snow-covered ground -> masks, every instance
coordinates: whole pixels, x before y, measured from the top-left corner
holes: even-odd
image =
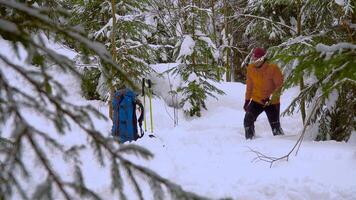
[[[257,150],[269,156],[282,156],[289,152],[294,145],[303,127],[299,113],[289,117],[282,117],[281,122],[286,135],[273,137],[266,116],[263,112],[256,122],[256,129],[257,139],[246,141],[244,136],[243,121],[244,113],[243,108],[245,85],[238,83],[223,83],[217,85],[225,91],[226,95],[220,96],[219,100],[209,99],[207,104],[208,110],[204,111],[201,118],[186,119],[180,109],[178,126],[174,127],[173,114],[173,108],[167,106],[163,98],[156,97],[153,101],[153,119],[154,125],[153,133],[158,138],[149,138],[150,130],[150,125],[149,113],[146,113],[148,131],[144,138],[134,143],[148,148],[155,155],[154,159],[148,162],[137,160],[136,161],[154,170],[164,177],[182,185],[184,189],[215,199],[226,197],[246,200],[251,199],[276,199],[280,200],[291,199],[295,200],[314,199],[343,199],[347,200],[356,199],[356,144],[342,143],[332,141],[324,142],[304,141],[297,156],[293,154],[288,161],[275,162],[271,168],[269,163],[261,161],[255,162],[256,154],[250,151],[250,148]],[[290,89],[283,94],[281,99],[283,111],[287,107],[298,91],[297,89]],[[108,182],[102,188],[103,193],[109,196]],[[96,105],[98,109],[107,112],[106,105]],[[108,132],[111,126],[107,125],[104,132]],[[93,175],[92,180],[98,179]],[[167,86],[158,86],[162,88]]]
[[[292,116],[281,118],[281,123],[286,135],[273,137],[264,112],[256,121],[256,129],[257,139],[246,141],[244,135],[243,123],[244,113],[243,109],[245,86],[239,83],[222,83],[216,85],[227,94],[216,99],[209,99],[207,103],[208,110],[202,112],[202,118],[186,118],[180,109],[178,113],[178,126],[174,126],[173,118],[173,108],[167,106],[163,98],[155,97],[152,102],[153,110],[154,138],[148,137],[151,122],[147,120],[148,130],[145,136],[135,143],[149,149],[155,156],[152,160],[148,161],[133,157],[131,159],[157,172],[162,176],[181,185],[185,189],[213,199],[228,197],[240,200],[265,199],[288,200],[321,199],[325,200],[337,199],[352,200],[356,199],[356,141],[354,132],[351,143],[304,141],[297,156],[292,155],[288,161],[281,161],[274,163],[272,167],[266,161],[255,162],[256,155],[250,149],[257,150],[269,156],[282,156],[289,152],[295,143],[302,129],[301,118],[299,112]],[[109,166],[105,167],[98,166],[93,151],[86,147],[81,154],[82,162],[81,166],[87,184],[101,195],[105,199],[110,199],[114,197],[110,192]],[[54,133],[54,128],[50,126],[48,122],[36,117],[35,113],[29,111],[26,115],[30,123],[57,138],[63,143],[70,145],[74,144],[90,146],[85,135],[77,126],[72,126],[72,130],[67,134],[63,136]],[[108,110],[108,105],[98,101],[87,101],[79,95],[80,85],[79,80],[71,76],[55,76],[68,90],[67,100],[81,105],[90,104],[107,116]],[[66,167],[62,157],[54,151],[50,150],[51,160],[64,180],[72,178],[72,169]],[[298,93],[298,89],[291,89],[283,93],[281,100],[282,105],[280,110],[284,110]],[[110,121],[97,120],[96,127],[109,136],[111,125]],[[35,173],[28,181],[39,182],[46,178],[45,174]],[[33,157],[33,153],[27,152],[27,158],[35,170],[40,168]],[[167,89],[170,84],[166,81],[160,81],[156,88]],[[5,126],[1,135],[6,137],[12,127]],[[33,191],[29,183],[28,190]],[[178,77],[171,77],[173,81]]]
[[[273,137],[266,116],[263,112],[256,122],[256,129],[257,139],[246,141],[244,136],[243,123],[244,112],[243,108],[245,85],[238,83],[223,83],[218,86],[225,91],[226,95],[219,97],[218,101],[211,99],[207,102],[208,111],[204,111],[202,118],[186,119],[180,112],[179,124],[176,128],[169,115],[173,116],[173,108],[167,108],[167,112],[162,100],[156,98],[153,105],[154,115],[154,133],[159,139],[153,139],[145,138],[137,142],[149,149],[155,154],[155,158],[147,165],[164,176],[180,184],[186,189],[214,198],[230,197],[234,199],[350,199],[356,199],[356,148],[355,144],[340,143],[331,141],[325,142],[304,141],[297,156],[292,155],[288,162],[284,161],[275,162],[270,169],[270,164],[265,162],[253,162],[257,155],[249,150],[251,149],[257,150],[269,156],[282,156],[289,152],[295,143],[302,128],[301,117],[298,113],[290,117],[282,117],[281,122],[286,135]],[[297,93],[297,89],[292,89],[285,92],[281,99],[283,111]]]

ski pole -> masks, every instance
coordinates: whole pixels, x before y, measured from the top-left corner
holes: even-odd
[[[142,92],[144,104],[144,108],[146,107],[146,103],[145,92],[145,83],[146,81],[144,77],[142,80]],[[147,131],[147,127],[146,118],[144,115],[144,129],[146,133]],[[146,115],[146,113],[143,114]]]
[[[150,79],[148,79],[148,90],[149,96],[150,112],[150,121],[151,125],[150,123],[151,127],[150,125],[151,129],[151,133],[153,133],[153,120],[152,105],[152,90],[151,88],[152,84]]]

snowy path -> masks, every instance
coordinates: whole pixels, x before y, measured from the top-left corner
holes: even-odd
[[[281,161],[274,164],[272,168],[265,162],[252,162],[256,155],[250,151],[249,147],[271,156],[280,156],[288,153],[297,140],[298,134],[302,128],[299,114],[281,119],[286,136],[273,137],[266,118],[265,113],[261,115],[256,123],[257,138],[251,141],[245,141],[242,122],[244,114],[242,109],[244,85],[236,83],[222,85],[227,94],[217,101],[213,100],[209,101],[208,106],[209,110],[204,113],[202,118],[185,121],[181,115],[179,127],[173,127],[173,123],[162,104],[161,100],[154,100],[154,106],[155,134],[161,138],[162,142],[158,139],[144,139],[137,142],[154,152],[155,158],[147,165],[163,176],[181,184],[184,188],[212,198],[230,197],[234,199],[341,199],[356,199],[356,147],[348,144],[333,142],[322,142],[304,141],[298,156],[291,156],[289,162]],[[281,99],[287,107],[288,100],[292,98],[293,91],[287,91]]]

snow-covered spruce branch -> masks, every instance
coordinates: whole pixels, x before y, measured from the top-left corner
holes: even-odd
[[[135,15],[127,15],[123,16],[116,14],[115,17],[116,20],[115,21],[116,23],[123,22],[135,22],[144,24],[141,20],[137,20],[140,19],[144,16],[143,14]],[[113,18],[110,18],[108,22],[98,31],[94,33],[94,38],[96,39],[100,36],[102,35],[105,36],[105,32],[108,32],[109,27],[111,30],[113,26]]]
[[[197,195],[196,194],[185,191],[178,185],[172,182],[167,179],[160,176],[156,173],[144,167],[135,164],[123,157],[119,152],[132,151],[138,153],[147,157],[151,157],[154,156],[144,149],[133,145],[130,147],[122,148],[116,151],[113,150],[112,146],[109,141],[108,141],[99,134],[80,125],[81,128],[87,132],[91,132],[91,134],[99,144],[102,147],[109,153],[114,160],[118,160],[127,171],[130,179],[134,184],[135,189],[140,196],[140,190],[133,175],[131,170],[137,171],[144,175],[144,176],[152,179],[159,182],[167,187],[171,193],[180,197],[184,197],[184,199],[208,199]],[[162,187],[159,184],[158,187]]]
[[[151,46],[148,44],[143,43],[140,41],[136,41],[129,39],[124,42],[126,43],[122,45],[118,48],[115,49],[119,52],[122,50],[128,50],[137,49],[148,46],[149,47]],[[158,44],[157,46],[159,46]],[[161,46],[163,46],[162,44]]]
[[[264,17],[248,14],[236,14],[236,15],[229,17],[232,18],[237,18],[242,17],[251,18],[258,19],[262,20],[267,21],[273,24],[277,24],[290,30],[295,33],[296,33],[296,30],[289,26],[283,23],[274,21],[270,19]]]
[[[21,139],[23,135],[23,131],[20,131],[15,139],[10,141],[11,145],[7,146],[2,146],[0,153],[7,157],[0,161],[0,169],[2,173],[0,173],[0,191],[1,189],[0,198],[5,199],[7,193],[10,193],[11,187],[7,185],[12,183],[19,192],[20,196],[25,200],[29,199],[21,185],[16,177],[9,169],[13,169],[16,164],[20,165],[20,169],[24,176],[27,177],[29,176],[28,170],[24,166],[24,165],[19,158],[20,146]],[[8,104],[10,104],[9,110],[16,111],[18,106],[14,101],[14,97],[8,84],[1,70],[0,71],[0,86],[4,89],[9,100],[10,100]]]
[[[140,189],[137,185],[135,178],[132,173],[132,170],[140,172],[141,174],[166,186],[173,195],[178,195],[178,197],[185,199],[207,199],[207,198],[185,191],[178,185],[172,182],[167,179],[160,176],[156,173],[144,167],[137,165],[126,159],[120,154],[120,150],[119,150],[115,152],[109,143],[104,141],[103,139],[98,140],[98,141],[103,148],[109,153],[114,160],[118,160],[127,171],[129,173],[129,177],[134,184],[134,186],[140,196]],[[132,145],[132,149],[130,147],[130,151],[132,150],[135,152],[137,152],[137,146]],[[144,150],[139,152],[143,153],[141,152],[146,152],[147,153],[147,151],[139,147],[139,149]],[[96,136],[101,137],[101,135],[95,134]],[[151,154],[147,154],[146,153],[147,156],[151,156]],[[145,153],[142,154],[144,155],[146,154]],[[158,187],[162,187],[160,186],[158,185]],[[85,127],[81,127],[84,128],[85,130]],[[127,148],[125,151],[128,150]],[[86,130],[89,131],[91,130]],[[123,150],[122,148],[121,151]]]
[[[245,53],[244,50],[243,50],[240,48],[236,46],[231,45],[227,45],[223,44],[225,45],[220,45],[218,48],[219,51],[222,51],[226,49],[232,49],[236,50],[240,53]],[[228,36],[231,37],[233,36]]]
[[[174,49],[174,46],[170,45],[164,45],[150,44],[146,44],[142,43],[139,41],[127,40],[127,42],[126,44],[122,45],[118,48],[115,49],[119,52],[123,50],[126,50],[139,49],[143,47],[148,47],[156,50],[162,48],[167,48]],[[129,43],[131,43],[132,45],[131,47]]]
[[[182,8],[182,10],[186,12],[190,12],[191,9],[195,9],[195,10],[208,13],[210,16],[212,13],[211,9],[209,9],[201,8],[195,5],[188,5]]]
[[[170,45],[162,45],[152,44],[148,44],[149,47],[153,49],[167,48],[174,49],[174,46]]]
[[[178,198],[182,197],[188,199],[205,199],[193,194],[185,191],[177,185],[145,168],[134,164],[125,159],[122,154],[130,152],[129,148],[117,148],[117,142],[106,138],[94,129],[93,123],[87,112],[91,111],[98,115],[99,113],[93,109],[83,106],[76,106],[64,101],[60,95],[56,96],[46,90],[43,84],[33,77],[22,67],[13,63],[5,56],[1,55],[1,60],[6,63],[6,67],[10,68],[18,74],[21,78],[25,80],[34,91],[41,99],[40,103],[30,103],[37,100],[33,98],[27,98],[27,102],[23,102],[28,108],[32,108],[38,111],[46,118],[51,115],[61,117],[56,130],[62,132],[65,124],[69,128],[69,122],[65,123],[64,120],[71,120],[83,130],[88,135],[95,152],[100,163],[104,164],[104,157],[108,154],[114,156],[114,160],[118,160],[121,167],[128,169],[132,172],[138,172],[160,183],[154,186],[162,188],[161,184],[165,185],[171,193]],[[1,190],[4,195],[11,196],[12,187],[16,187],[23,199],[30,199],[25,191],[18,182],[17,177],[25,174],[29,174],[25,164],[18,155],[22,150],[20,144],[27,139],[30,143],[30,147],[34,152],[36,157],[41,161],[40,164],[48,174],[48,184],[50,186],[53,181],[58,188],[60,193],[67,199],[71,199],[75,195],[89,195],[96,200],[98,197],[86,187],[82,180],[75,183],[64,182],[56,173],[52,168],[49,160],[44,150],[33,137],[40,136],[51,145],[63,152],[63,148],[51,138],[45,136],[46,134],[30,126],[24,117],[20,113],[19,100],[10,97],[19,92],[15,88],[8,84],[1,84],[0,89],[4,89],[8,91],[5,103],[9,109],[5,114],[10,115],[17,112],[16,124],[22,124],[22,129],[17,132],[13,132],[14,139],[12,147],[10,149],[11,154],[6,154],[12,163],[22,170],[22,174],[14,174],[14,168],[10,167],[7,162],[2,162],[1,167],[3,172],[0,177],[8,181],[0,182],[13,185],[1,185]],[[0,4],[18,10],[26,16],[30,16],[38,20],[38,25],[33,29],[60,33],[83,44],[98,54],[103,59],[112,64],[111,57],[104,48],[88,40],[73,30],[67,27],[62,27],[41,14],[34,8],[29,8],[23,5],[13,1],[10,2],[0,1]],[[64,72],[71,68],[71,63],[63,63],[65,60],[53,51],[49,50],[43,45],[36,43],[22,28],[20,32],[12,31],[22,41],[28,42],[37,52],[46,52],[45,56],[59,65]],[[134,152],[145,157],[150,157],[148,153],[137,147],[130,147],[132,152]],[[1,81],[7,83],[6,78],[0,73]],[[49,77],[44,69],[39,75]],[[52,196],[52,190],[47,190],[45,195]],[[54,80],[49,78],[48,83],[55,84]],[[81,180],[79,171],[76,179]],[[37,185],[36,194],[41,185]],[[75,147],[69,151],[77,151]],[[121,190],[119,195],[125,196]],[[50,108],[55,108],[55,111],[51,111]],[[7,28],[4,32],[10,32]],[[39,107],[34,107],[34,105],[39,105]],[[130,180],[134,181],[135,177]],[[57,123],[51,119],[53,123]],[[73,188],[77,193],[73,192]],[[8,173],[4,174],[6,170]]]
[[[151,0],[152,2],[151,6],[156,6],[154,8],[156,12],[154,12],[163,23],[160,23],[166,28],[164,29],[170,33],[170,36],[174,36],[175,35],[174,31],[170,28],[169,27],[175,27],[175,23],[174,25],[171,20],[165,20],[166,16],[164,15],[167,13],[162,13],[162,11],[160,10],[162,6],[161,3],[156,0]],[[167,3],[165,0],[164,9],[165,7],[167,11],[170,19],[172,19],[174,18],[171,12],[172,7],[168,7]],[[179,33],[182,34],[184,33]],[[169,26],[168,25],[169,23]]]
[[[293,113],[295,106],[296,108],[297,103],[301,101],[302,99],[306,99],[311,97],[310,94],[313,91],[317,89],[319,84],[320,84],[320,80],[319,82],[312,84],[304,88],[299,94],[290,104],[282,114],[283,115],[287,114],[288,113]]]
[[[28,7],[21,3],[13,2],[15,1],[0,0],[0,5],[10,8],[14,9],[30,17],[38,20],[42,23],[49,27],[54,28],[55,32],[60,33],[77,41],[85,45],[89,49],[96,53],[104,62],[109,64],[115,67],[118,72],[117,72],[123,79],[125,81],[134,88],[138,90],[134,83],[129,79],[127,77],[118,64],[112,60],[112,57],[103,45],[99,43],[90,40],[82,36],[80,32],[75,29],[71,27],[64,26],[52,20],[45,15],[41,14],[39,10],[35,8]],[[45,28],[44,26],[40,28]]]
[[[311,42],[313,42],[313,37],[316,37],[322,35],[320,34],[316,34],[318,35],[310,36],[298,36],[295,38],[291,38],[286,41],[287,42],[282,43],[275,47],[281,48],[286,47],[287,47],[297,44],[304,44],[310,47],[314,46],[313,45],[308,43],[308,41]]]
[[[65,199],[70,200],[72,199],[69,194],[66,190],[64,186],[63,182],[60,177],[56,174],[55,173],[53,169],[52,169],[49,161],[46,157],[43,152],[43,150],[41,150],[38,144],[33,140],[33,136],[29,133],[26,134],[28,140],[30,143],[32,148],[35,152],[39,159],[41,163],[45,168],[48,173],[50,178],[53,179],[55,183],[65,198]],[[21,122],[23,123],[24,121],[22,118]]]
[[[51,138],[45,133],[29,125],[29,124],[20,113],[20,109],[16,103],[12,108],[12,109],[15,114],[15,120],[18,125],[17,130],[15,141],[10,149],[12,153],[8,154],[5,160],[4,164],[7,164],[7,170],[2,170],[3,173],[8,174],[9,177],[14,177],[12,180],[16,181],[15,176],[12,172],[14,165],[18,164],[24,174],[29,174],[25,164],[23,162],[20,157],[17,156],[20,151],[19,146],[25,137],[29,141],[30,145],[39,159],[41,164],[46,170],[49,176],[54,182],[57,186],[65,198],[69,200],[72,199],[65,187],[63,180],[58,176],[52,168],[49,160],[46,156],[44,152],[34,139],[35,135],[40,135],[45,141],[50,143],[54,147],[62,152],[64,151],[63,147],[57,142]],[[39,93],[44,93],[47,97],[52,103],[57,104],[57,108],[61,108],[60,107],[59,103],[47,95],[44,90],[25,73],[22,73],[22,71],[18,71],[22,76],[27,77],[26,79],[34,86]],[[1,82],[5,90],[10,103],[12,102],[16,102],[12,89],[5,79],[1,78],[0,82]],[[18,189],[22,195],[23,199],[29,199],[26,195],[22,194],[23,189],[18,187]],[[20,67],[15,65],[0,57],[4,61],[9,65],[13,67]],[[1,77],[4,77],[2,74],[1,73]],[[86,190],[89,191],[88,187]],[[62,111],[67,111],[63,109]]]
[[[110,142],[99,133],[92,130],[92,126],[89,128],[83,124],[83,119],[80,118],[81,115],[75,115],[69,110],[62,108],[57,100],[49,95],[33,80],[20,70],[19,66],[16,65],[1,57],[4,62],[15,69],[17,71],[27,80],[33,85],[37,92],[47,97],[50,103],[54,104],[57,109],[57,111],[67,116],[72,120],[92,138],[93,145],[99,157],[99,161],[103,163],[103,155],[102,148],[111,154],[113,158],[117,159],[127,171],[132,182],[136,182],[131,170],[138,171],[146,176],[158,181],[162,184],[166,185],[167,187],[172,193],[181,194],[188,199],[204,199],[184,191],[178,186],[166,179],[165,179],[143,167],[138,166],[122,157],[121,154],[130,151],[130,150],[141,155],[146,155],[150,158],[150,154],[136,147],[127,148],[121,148],[115,151],[113,145],[110,145]],[[42,135],[46,135],[36,130],[27,123],[17,110],[19,123],[25,126],[23,133],[30,142],[33,149],[44,167],[47,171],[50,178],[54,181],[61,192],[66,199],[71,199],[71,196],[65,187],[74,187],[73,183],[65,183],[53,170],[49,161],[33,138],[35,133]],[[90,190],[84,186],[81,186],[82,189],[90,193]],[[141,193],[137,185],[135,184],[136,190],[139,194]],[[51,142],[52,145],[61,146],[56,143]],[[12,91],[8,91],[8,95],[12,93]],[[14,98],[11,102],[15,101]]]
[[[30,77],[28,75],[22,68],[22,67],[15,64],[10,61],[5,57],[0,54],[0,59],[3,61],[14,70],[18,73],[26,80],[35,88],[35,90],[43,100],[45,106],[47,101],[53,105],[54,105],[58,112],[66,114],[73,114],[70,112],[80,113],[72,117],[81,122],[86,121],[90,122],[89,123],[90,127],[94,129],[94,123],[90,120],[88,121],[89,118],[88,114],[83,110],[87,109],[93,111],[97,116],[105,119],[106,117],[100,113],[94,111],[96,110],[92,108],[87,106],[83,107],[81,106],[77,106],[64,101],[60,96],[53,96],[52,94],[48,94],[48,93],[40,84]],[[51,112],[44,107],[37,104],[37,108],[38,110],[40,107],[43,114],[53,113]],[[54,112],[52,116],[57,116]],[[64,109],[65,105],[66,106],[68,110]],[[69,123],[67,122],[66,122],[68,127]],[[55,120],[55,118],[52,119]]]

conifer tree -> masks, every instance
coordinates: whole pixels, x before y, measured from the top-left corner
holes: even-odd
[[[314,111],[307,116],[309,120],[305,119],[305,125],[310,125],[311,123],[318,122],[320,118],[325,118],[325,114],[336,112],[354,104],[353,99],[350,99],[349,104],[341,103],[346,85],[351,85],[351,92],[355,86],[355,82],[356,76],[354,67],[355,63],[351,58],[355,55],[355,47],[352,35],[356,32],[351,33],[349,28],[342,23],[346,21],[351,22],[354,10],[352,10],[351,1],[347,1],[343,8],[334,2],[324,2],[316,1],[304,2],[300,1],[301,7],[300,14],[304,18],[296,21],[302,21],[296,24],[301,27],[297,29],[299,34],[293,39],[279,46],[279,58],[289,64],[287,69],[291,72],[288,77],[286,87],[293,86],[298,81],[305,84],[304,88],[301,93],[289,107],[293,110],[296,104],[303,108],[304,104]],[[338,123],[338,129],[349,130],[344,132],[344,140],[347,140],[351,132],[350,127],[356,127],[353,123],[346,119]],[[340,116],[333,115],[334,118],[326,125],[324,120],[319,126],[320,133],[325,134],[322,127],[329,127],[334,125],[333,121],[337,121]],[[337,10],[332,15],[326,14],[329,10]],[[331,134],[339,132],[335,130],[328,133]],[[349,113],[352,117],[355,114]],[[338,105],[331,105],[334,103]],[[344,10],[344,12],[339,11]]]
[[[211,24],[211,8],[205,8],[203,4],[196,0],[180,2],[179,9],[181,19],[178,24],[179,31],[177,31],[180,37],[176,45],[175,57],[177,62],[181,63],[174,72],[181,75],[185,84],[177,90],[183,94],[183,98],[181,101],[183,108],[190,116],[201,116],[201,110],[202,108],[206,109],[205,101],[208,95],[213,97],[217,94],[222,94],[224,93],[212,84],[212,80],[216,82],[221,80],[223,69],[218,63],[219,56],[220,56],[216,45],[211,38],[213,31],[207,24]]]
[[[154,63],[155,57],[151,56],[155,54],[156,46],[150,44],[147,39],[153,31],[154,27],[149,22],[145,21],[147,18],[148,1],[116,0],[111,2],[105,1],[93,0],[88,3],[80,1],[75,1],[77,2],[74,7],[74,15],[71,20],[74,25],[83,25],[91,37],[97,41],[104,43],[111,51],[115,50],[117,56],[116,60],[134,81],[137,83],[150,72],[149,64]],[[122,85],[122,81],[119,77],[115,76],[116,72],[112,72],[114,75],[114,80],[110,80],[112,85]],[[115,16],[113,16],[113,7],[115,10]],[[116,27],[112,27],[114,23]],[[112,44],[114,40],[116,44]]]
[[[287,113],[292,113],[298,106],[301,110],[305,126],[311,125],[327,115],[343,110],[348,106],[354,105],[354,98],[349,99],[349,103],[342,103],[343,101],[346,85],[350,89],[349,94],[352,95],[352,91],[355,86],[356,73],[355,68],[355,59],[350,58],[355,56],[356,47],[353,38],[356,32],[349,27],[352,22],[355,9],[354,5],[351,5],[351,1],[345,1],[345,4],[341,6],[334,2],[322,1],[294,1],[296,2],[269,1],[269,5],[273,8],[277,8],[282,5],[283,10],[287,10],[292,14],[294,8],[300,8],[295,10],[294,17],[288,22],[281,11],[281,17],[278,23],[283,22],[295,31],[284,32],[283,37],[280,36],[282,43],[269,47],[275,60],[280,62],[284,68],[286,79],[285,89],[297,85],[301,86],[301,92],[288,108]],[[344,119],[335,129],[348,130],[343,140],[347,140],[351,132],[350,127],[355,127],[354,123]],[[319,126],[319,130],[332,126],[340,115],[332,115],[336,119],[331,119],[327,125],[325,120]],[[307,112],[303,114],[303,107],[307,108]],[[348,114],[354,116],[353,112]],[[333,10],[338,12],[329,12]]]
[[[145,149],[134,145],[119,145],[116,141],[109,139],[96,129],[93,115],[98,119],[107,118],[91,106],[81,106],[69,101],[65,97],[68,93],[61,83],[56,80],[51,72],[54,65],[58,70],[56,76],[60,76],[68,73],[81,76],[71,60],[53,50],[46,43],[46,38],[61,43],[65,42],[85,52],[99,56],[103,63],[103,67],[115,68],[119,76],[128,85],[134,86],[133,82],[126,78],[126,72],[113,60],[111,55],[102,44],[92,41],[86,37],[84,32],[68,23],[69,12],[58,7],[40,3],[44,1],[23,2],[8,0],[0,0],[0,9],[1,15],[0,24],[0,42],[8,46],[9,54],[4,51],[0,51],[0,128],[10,124],[13,128],[8,134],[0,133],[0,199],[103,199],[97,192],[88,187],[81,166],[82,161],[81,152],[88,148],[96,155],[98,165],[110,166],[112,193],[117,194],[120,199],[128,199],[128,194],[124,192],[124,188],[131,187],[139,199],[144,199],[142,191],[138,182],[143,178],[151,188],[154,199],[167,199],[167,192],[174,199],[204,199],[203,197],[184,191],[181,187],[162,177],[150,170],[134,163],[126,158],[126,154],[134,153],[145,158],[151,158],[153,155]],[[67,144],[60,140],[60,136],[65,136],[73,126],[78,127],[78,134],[84,134],[88,139],[88,144],[84,145]],[[35,112],[37,117],[47,119],[48,127],[53,126],[58,134],[49,134],[47,130],[29,123],[32,116],[27,116],[25,112]],[[60,176],[64,173],[59,170],[56,161],[65,163],[60,169],[73,169],[72,176]],[[41,182],[37,182],[31,179],[32,176],[42,178]]]
[[[208,81],[219,81],[224,71],[221,64],[219,50],[215,44],[216,38],[215,34],[211,25],[212,21],[212,15],[209,3],[201,1],[183,1],[179,3],[172,1],[150,0],[148,1],[116,1],[118,13],[116,40],[117,56],[118,54],[117,62],[130,72],[130,76],[136,77],[136,81],[152,72],[148,64],[160,62],[182,62],[189,65],[182,65],[178,68],[174,69],[174,73],[179,74],[183,77],[185,84],[179,91],[184,96],[180,103],[191,116],[200,115],[200,109],[206,107],[204,102],[208,95],[213,96],[223,93]],[[72,21],[75,24],[81,23],[93,36],[96,40],[104,42],[110,46],[107,36],[112,32],[112,18],[106,12],[111,9],[107,2],[92,1],[87,5],[78,3],[74,8],[77,14]],[[182,54],[186,53],[181,46],[185,38],[189,39],[188,36],[192,38],[195,43],[194,52],[190,57]],[[187,73],[199,78],[194,81],[188,81]],[[86,18],[96,18],[96,23],[90,23]],[[186,16],[188,21],[183,23]]]
[[[340,98],[347,96],[344,91],[345,85],[350,85],[352,89],[355,84],[355,71],[351,66],[355,64],[351,58],[355,53],[355,30],[351,27],[355,22],[355,7],[353,1],[346,1],[340,6],[337,1],[319,1],[315,0],[307,1],[302,0],[294,1],[272,0],[261,1],[253,0],[246,2],[245,6],[234,7],[235,15],[234,20],[244,24],[244,33],[239,40],[247,42],[250,47],[261,46],[269,49],[270,54],[269,58],[279,63],[283,70],[286,78],[285,89],[299,85],[301,89],[301,93],[290,106],[286,113],[291,113],[296,110],[300,110],[306,126],[316,122],[327,113],[329,117],[334,116],[347,105]],[[342,123],[338,123],[341,129],[351,133],[350,129],[344,127],[353,127],[355,126],[347,120]],[[319,128],[324,130],[330,130],[331,124],[337,124],[330,121],[338,121],[336,119],[327,121],[332,122],[327,125],[325,119]],[[332,106],[328,103],[332,99],[339,99],[333,102],[337,104]],[[353,100],[350,99],[349,105],[354,105]],[[350,116],[355,116],[351,112]]]

